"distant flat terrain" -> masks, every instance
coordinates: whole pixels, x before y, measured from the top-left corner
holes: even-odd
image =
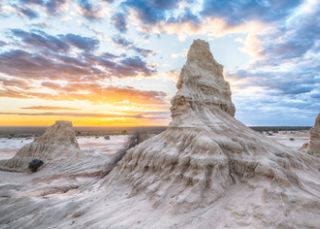
[[[77,131],[77,136],[95,136],[114,135],[131,134],[135,132],[141,132],[153,134],[157,134],[165,130],[167,127],[163,126],[159,127],[160,126],[152,126],[150,127],[75,127],[76,133]],[[43,134],[47,127],[45,126],[41,127],[27,126],[22,127],[16,126],[0,126],[0,137],[20,137],[20,138],[36,136]],[[308,130],[312,127],[308,126],[253,126],[249,127],[255,130],[260,132],[267,131],[271,132],[284,131],[293,131]]]

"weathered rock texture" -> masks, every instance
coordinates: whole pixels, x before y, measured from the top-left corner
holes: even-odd
[[[45,133],[41,136],[36,138],[33,142],[26,145],[21,148],[13,158],[6,160],[0,161],[0,169],[5,170],[19,171],[23,171],[27,169],[30,162],[34,159],[39,159],[45,162],[64,159],[69,158],[76,155],[80,151],[79,146],[77,142],[75,132],[72,126],[72,123],[67,121],[57,121],[54,125],[48,128]]]
[[[311,154],[313,154],[320,155],[320,113],[317,117],[313,128],[311,128],[310,133],[310,137],[309,148],[308,152]]]
[[[147,194],[155,207],[168,204],[176,211],[188,211],[202,207],[207,207],[220,199],[224,199],[228,190],[235,185],[248,184],[253,195],[261,195],[259,201],[263,202],[259,209],[263,219],[265,211],[282,211],[281,193],[293,200],[296,196],[291,195],[291,190],[299,190],[309,197],[304,199],[307,203],[309,198],[315,200],[316,205],[320,207],[320,189],[313,187],[311,193],[303,191],[304,187],[304,179],[299,177],[298,170],[310,169],[305,161],[310,160],[265,137],[245,126],[234,118],[235,108],[231,100],[231,94],[229,85],[224,79],[222,66],[216,62],[210,52],[208,43],[197,39],[192,45],[188,53],[188,59],[181,72],[177,86],[178,90],[172,101],[172,121],[166,131],[143,142],[128,152],[120,162],[119,166],[112,171],[113,179],[117,182],[121,179],[131,187],[131,197],[140,194]],[[276,224],[285,224],[284,218],[275,218]],[[257,193],[260,186],[266,194]],[[249,208],[253,207],[244,203],[240,203]],[[316,168],[312,168],[312,172],[317,173]],[[288,207],[292,203],[288,202],[284,204]],[[287,211],[295,211],[293,207]]]

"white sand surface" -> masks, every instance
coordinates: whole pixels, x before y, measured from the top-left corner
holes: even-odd
[[[126,135],[115,135],[111,136],[109,141],[100,136],[97,137],[93,136],[85,136],[77,137],[78,142],[80,147],[82,151],[94,153],[105,154],[112,154],[119,150],[127,140],[128,136]],[[33,138],[0,138],[0,160],[8,159],[14,156],[17,151],[25,145],[33,141]]]
[[[278,142],[295,150],[299,150],[303,145],[303,144],[308,142],[309,140],[309,131],[307,130],[302,130],[300,131],[280,131],[277,133],[269,132],[269,134],[266,132],[263,133],[265,136]],[[273,135],[268,135],[271,134]]]

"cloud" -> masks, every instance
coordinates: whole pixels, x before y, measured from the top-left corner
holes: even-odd
[[[32,99],[36,98],[59,101],[88,101],[94,104],[111,104],[119,106],[135,105],[144,106],[151,106],[166,107],[169,105],[166,99],[167,94],[161,91],[141,90],[131,87],[120,87],[110,86],[104,87],[97,83],[65,83],[63,84],[50,81],[45,81],[40,85],[43,90],[42,91],[38,91],[36,86],[33,87],[29,85],[28,90],[23,86],[19,87],[19,84],[13,84],[17,87],[13,88],[11,84],[4,85],[3,89],[0,88],[0,97],[19,98],[25,98]]]
[[[117,45],[123,48],[127,49],[132,50],[144,57],[146,57],[155,53],[151,50],[142,48],[136,46],[131,42],[127,40],[127,39],[122,36],[117,35],[112,37],[112,41]]]
[[[127,48],[133,45],[134,44],[123,37],[118,35],[119,36],[113,36],[112,39],[113,42],[121,47]]]
[[[269,33],[260,38],[260,58],[255,61],[247,68],[229,72],[228,78],[233,82],[239,82],[236,96],[240,114],[251,113],[247,109],[250,107],[263,117],[265,117],[267,122],[277,124],[281,122],[286,123],[306,123],[308,119],[309,125],[320,110],[320,103],[318,98],[320,85],[320,60],[318,35],[320,31],[320,8],[319,4],[313,5],[314,1],[307,1],[310,5],[309,10],[302,10],[298,7],[286,21]],[[291,113],[290,121],[284,119]],[[249,92],[255,87],[260,90]],[[263,120],[257,120],[258,123]],[[292,120],[296,117],[296,121]]]
[[[127,31],[127,24],[126,17],[124,13],[117,13],[112,16],[112,22],[115,27],[121,32],[123,33]]]
[[[50,116],[69,117],[74,118],[72,119],[79,118],[93,118],[114,119],[131,119],[152,120],[167,120],[169,116],[169,112],[154,111],[156,112],[150,111],[149,112],[127,113],[126,112],[122,113],[94,113],[72,112],[39,112],[35,113],[25,112],[0,112],[0,117],[1,115],[10,116],[32,116],[37,117],[42,116],[46,117]]]
[[[143,116],[139,114],[135,115],[119,114],[120,115],[114,114],[107,114],[89,113],[69,112],[46,112],[36,113],[16,112],[0,112],[0,115],[8,115],[27,116],[58,116],[77,117],[91,117],[98,118],[96,117],[103,118],[144,118]]]
[[[66,42],[80,49],[87,51],[91,51],[96,49],[99,42],[98,40],[92,38],[80,36],[75,34],[67,34],[65,35],[60,35],[61,38]]]
[[[62,12],[60,11],[65,11],[68,7],[68,0],[50,0],[46,2],[45,5],[46,8],[48,13],[51,14],[56,14]]]
[[[34,30],[29,32],[19,29],[11,29],[11,37],[14,41],[13,43],[17,49],[7,51],[0,53],[0,72],[13,76],[26,77],[37,79],[43,78],[60,79],[68,79],[72,81],[86,80],[90,81],[103,78],[122,77],[133,77],[137,75],[143,75],[147,76],[152,74],[157,71],[154,67],[150,66],[138,56],[115,55],[107,52],[98,55],[94,53],[100,43],[97,39],[69,33],[70,34],[58,35],[54,36],[38,30]],[[143,56],[150,52],[149,50],[141,49],[130,44],[130,45],[139,55]],[[72,52],[75,48],[81,51],[76,54]]]
[[[140,91],[134,88],[106,86],[120,78],[152,75],[158,79],[173,79],[177,74],[160,72],[147,61],[155,52],[134,43],[130,36],[140,39],[147,39],[153,35],[160,36],[166,33],[166,39],[171,42],[177,37],[181,40],[191,37],[199,36],[206,39],[219,38],[232,34],[241,35],[239,47],[252,58],[250,64],[240,69],[228,69],[228,77],[234,89],[234,99],[242,119],[250,122],[248,114],[259,114],[262,118],[251,118],[257,123],[262,122],[264,117],[271,123],[278,118],[289,124],[294,118],[304,121],[319,112],[320,84],[320,53],[320,43],[319,39],[320,29],[320,3],[316,0],[250,0],[228,1],[202,0],[161,1],[133,0],[114,1],[110,0],[18,0],[0,5],[0,13],[6,17],[18,14],[27,26],[43,23],[43,18],[48,19],[42,30],[32,30],[12,29],[0,39],[0,46],[4,46],[0,53],[0,73],[7,74],[6,78],[0,78],[0,96],[15,98],[39,98],[59,100],[74,100],[89,101],[93,103],[132,104],[146,103],[150,107],[153,103],[159,106],[167,106],[167,95]],[[60,17],[62,12],[68,12],[67,16],[74,19],[74,23],[87,24],[79,30],[83,33],[106,29],[95,37],[72,33],[62,34],[51,34],[47,32],[56,29],[48,17]],[[117,54],[111,53],[105,43],[112,42],[112,47],[116,44]],[[115,35],[113,29],[109,30],[110,22],[121,35]],[[285,120],[287,113],[293,114],[289,122]],[[153,37],[148,46],[156,44]],[[180,58],[180,53],[175,53],[172,57]],[[27,18],[34,21],[28,23]],[[154,49],[161,50],[161,46]]]
[[[31,106],[27,107],[23,107],[20,109],[29,110],[80,110],[77,108],[66,107],[52,106]]]
[[[69,34],[53,36],[39,30],[34,30],[30,32],[25,31],[20,29],[12,29],[11,31],[14,37],[19,39],[26,45],[35,49],[45,49],[54,52],[60,51],[63,52],[68,52],[73,47],[75,47],[88,52],[92,51],[97,48],[99,42],[96,38],[86,37],[80,35],[74,34]]]
[[[1,82],[3,86],[8,87],[17,87],[23,89],[28,89],[30,88],[30,84],[26,81],[22,79],[4,79],[0,78],[0,84]]]
[[[263,48],[262,52],[265,57],[265,60],[267,64],[277,65],[278,62],[283,63],[283,61],[294,61],[302,58],[300,57],[311,58],[311,54],[318,53],[320,46],[320,42],[318,38],[320,31],[320,4],[314,6],[314,8],[305,14],[299,14],[288,19],[287,22],[277,28],[274,33],[273,33],[268,36],[261,38],[263,44]]]
[[[60,13],[68,8],[69,4],[70,1],[68,0],[20,0],[20,5],[26,6],[30,6],[31,7],[35,5],[39,6],[45,9],[48,14],[50,15],[54,15]]]
[[[99,70],[90,66],[90,64],[84,62],[72,57],[56,55],[50,55],[30,53],[22,50],[9,50],[11,51],[4,52],[0,54],[0,72],[13,76],[23,77],[27,77],[33,79],[44,79],[48,78],[59,79],[63,79],[67,78],[70,80],[78,80],[82,78],[84,79],[88,78],[85,76],[98,75],[103,73]]]
[[[254,21],[261,24],[272,23],[284,19],[296,8],[302,4],[303,0],[285,0],[277,1],[257,0],[235,1],[225,1],[207,0],[199,1],[195,0],[173,1],[158,1],[136,0],[125,0],[120,5],[121,22],[132,22],[132,17],[139,21],[139,29],[147,33],[155,30],[153,26],[160,27],[162,31],[167,31],[164,27],[177,25],[175,26],[179,31],[183,29],[179,29],[179,25],[183,25],[184,29],[191,28],[194,32],[207,24],[201,22],[215,19],[219,26],[219,20],[224,22],[226,27],[235,27]],[[215,30],[216,25],[211,23],[211,29]],[[187,32],[191,30],[189,29],[184,33],[191,34]],[[125,15],[125,18],[121,17]]]
[[[168,1],[158,1],[138,0],[127,0],[122,3],[122,7],[126,9],[126,10],[130,9],[134,9],[138,14],[142,21],[149,24],[155,23],[159,21],[164,20],[165,18],[166,11],[167,11],[171,10],[178,5],[179,1],[178,0]]]
[[[33,20],[39,18],[39,13],[32,9],[32,7],[28,7],[27,4],[21,4],[9,3],[1,2],[0,0],[0,16],[3,17],[9,17],[13,15],[17,15],[24,18],[29,18],[27,19]]]
[[[277,21],[277,20],[285,18],[291,13],[293,9],[300,5],[304,1],[300,0],[284,0],[278,1],[258,0],[236,1],[224,1],[208,0],[204,0],[203,7],[201,14],[203,16],[211,16],[220,18],[225,20],[228,24],[232,25],[241,24],[245,22],[245,21],[254,20],[269,22]]]
[[[27,17],[32,20],[33,19],[35,19],[39,17],[38,13],[34,11],[29,8],[26,8],[20,7],[20,10],[21,14]]]
[[[24,44],[30,48],[43,49],[51,51],[65,51],[65,52],[69,50],[70,46],[57,37],[53,36],[51,36],[43,32],[39,31],[31,32],[27,32],[23,30],[19,29],[12,29],[11,31],[14,38],[18,38]]]
[[[268,32],[272,27],[266,23],[258,21],[253,20],[233,25],[230,24],[223,19],[218,17],[208,16],[201,18],[201,20],[166,20],[157,22],[151,25],[145,22],[140,19],[138,14],[134,11],[129,11],[128,16],[128,21],[130,21],[131,25],[137,29],[140,33],[148,35],[154,34],[160,36],[163,34],[168,34],[177,36],[181,41],[191,36],[223,37],[229,34],[234,34],[238,33],[251,35],[251,38],[255,38],[257,34],[258,35],[263,35]],[[249,40],[252,41],[253,39]]]
[[[167,105],[167,101],[165,99],[166,93],[158,91],[139,90],[132,87],[117,87],[111,86],[107,87],[103,87],[97,84],[87,84],[73,83],[61,86],[63,85],[50,82],[43,82],[42,85],[43,86],[54,90],[59,94],[55,95],[57,99],[61,99],[66,100],[70,99],[83,100],[87,100],[96,103],[120,103],[125,102],[138,104],[161,105]]]
[[[82,15],[89,20],[95,20],[100,19],[104,17],[108,14],[107,9],[100,4],[96,4],[92,3],[95,2],[96,3],[97,1],[83,0],[78,0],[79,7],[79,11],[81,15]],[[109,2],[111,1],[107,1],[105,2]]]

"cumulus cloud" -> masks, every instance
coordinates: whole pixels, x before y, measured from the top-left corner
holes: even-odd
[[[207,0],[199,1],[195,0],[173,1],[158,1],[136,0],[126,0],[121,3],[122,15],[130,15],[130,12],[133,12],[144,27],[150,28],[161,23],[164,27],[166,24],[170,25],[181,24],[189,25],[191,27],[201,27],[202,21],[208,18],[213,18],[223,20],[226,25],[230,27],[243,24],[249,21],[257,21],[270,23],[284,18],[289,15],[292,11],[304,1],[300,0],[295,0],[269,1],[261,0],[257,1],[253,0],[245,1],[225,1]],[[121,21],[132,21],[125,18],[121,18]],[[194,8],[200,8],[200,10],[194,10]]]
[[[280,120],[286,123],[285,116],[289,111],[298,119],[303,121],[312,120],[320,110],[319,93],[320,83],[319,44],[318,35],[320,31],[320,16],[320,7],[317,3],[310,10],[301,12],[299,7],[295,13],[287,19],[285,23],[273,30],[273,32],[261,37],[261,58],[251,64],[248,68],[235,71],[229,74],[229,78],[233,81],[241,81],[240,86],[240,92],[237,96],[239,101],[245,101],[256,110],[264,114],[260,117],[270,116],[270,119]],[[259,87],[259,91],[249,95],[244,92],[254,87]],[[238,103],[244,106],[238,106],[241,113],[247,113],[247,107],[241,102]],[[257,98],[256,93],[263,94],[263,98]],[[278,117],[273,113],[278,111]],[[312,4],[313,0],[308,2]]]

